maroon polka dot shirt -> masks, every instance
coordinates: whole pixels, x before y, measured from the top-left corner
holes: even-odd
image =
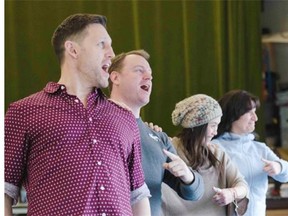
[[[141,155],[139,131],[135,118],[131,113],[108,100],[100,90],[96,90],[89,95],[86,109],[78,98],[67,94],[65,86],[50,82],[42,91],[11,104],[5,116],[5,191],[16,200],[22,182],[27,190],[28,206],[28,215],[132,215],[130,199],[134,192],[141,193],[144,197],[149,195],[144,183],[144,177],[141,165]]]

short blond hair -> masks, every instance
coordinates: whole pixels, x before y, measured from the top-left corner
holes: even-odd
[[[141,56],[147,60],[149,60],[150,56],[145,50],[141,49],[139,50],[133,50],[128,52],[124,52],[114,57],[112,60],[111,66],[110,66],[108,71],[109,73],[109,74],[113,71],[117,71],[121,70],[123,66],[123,62],[126,57],[126,56],[131,55],[137,55]]]
[[[114,71],[120,72],[119,71],[122,69],[123,65],[123,61],[125,60],[126,56],[131,55],[137,55],[141,56],[147,60],[148,61],[150,57],[149,53],[142,49],[138,49],[140,50],[133,50],[128,52],[124,52],[120,54],[119,54],[112,59],[111,65],[108,70],[109,75],[110,74]],[[109,78],[109,89],[112,90],[112,86],[113,84]]]

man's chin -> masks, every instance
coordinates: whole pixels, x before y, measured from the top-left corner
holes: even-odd
[[[150,101],[150,99],[145,100],[143,102],[143,106],[147,105]]]
[[[108,79],[106,80],[102,80],[100,84],[99,82],[99,88],[107,88],[109,84]]]

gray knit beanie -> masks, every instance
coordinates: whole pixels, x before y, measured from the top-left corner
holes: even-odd
[[[187,98],[181,101],[176,104],[175,109],[172,113],[172,121],[175,126],[180,125],[185,128],[191,128],[206,124],[210,121],[217,117],[222,116],[222,110],[219,104],[216,100],[211,97],[204,94],[198,94]]]

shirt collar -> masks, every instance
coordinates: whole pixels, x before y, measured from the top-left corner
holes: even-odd
[[[65,85],[54,82],[51,82],[47,83],[44,89],[45,92],[50,93],[52,94],[56,92],[60,89],[64,90],[66,88]],[[102,92],[102,90],[98,88],[99,89],[95,88],[94,92],[97,94],[102,94],[106,95]]]
[[[65,85],[54,82],[50,82],[45,86],[44,91],[49,94],[53,94],[59,91],[60,90],[65,91],[66,93],[66,89]],[[88,97],[88,101],[90,98],[94,98],[98,96],[99,96],[103,98],[107,98],[107,97],[104,93],[100,88],[95,88],[95,89]]]
[[[65,89],[65,86],[54,82],[51,82],[47,83],[47,84],[44,89],[45,92],[50,94],[54,94],[56,92],[60,89],[64,87]]]

